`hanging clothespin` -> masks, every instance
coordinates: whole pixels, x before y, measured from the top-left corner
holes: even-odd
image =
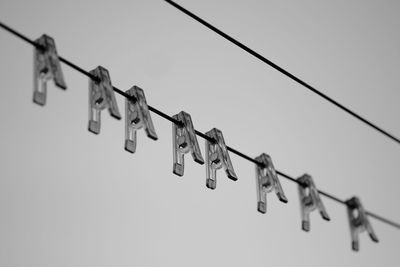
[[[89,117],[88,130],[93,133],[98,134],[100,133],[101,121],[101,111],[107,108],[111,116],[120,121],[121,117],[115,97],[110,77],[108,70],[101,66],[99,66],[91,71],[89,73],[98,79],[96,80],[89,78]]]
[[[310,230],[310,213],[315,210],[318,209],[321,215],[325,220],[330,221],[330,218],[326,211],[326,210],[320,197],[317,189],[311,176],[307,174],[303,175],[296,180],[299,182],[298,188],[299,190],[300,204],[301,208],[302,224],[302,228],[305,232]]]
[[[273,190],[275,190],[279,200],[282,202],[287,203],[288,201],[284,193],[278,177],[270,156],[264,153],[261,154],[261,155],[255,158],[255,160],[264,166],[256,165],[256,176],[257,192],[258,202],[257,207],[258,211],[262,213],[266,213],[267,205],[267,194]]]
[[[207,139],[205,143],[206,153],[206,175],[207,179],[206,182],[206,186],[211,189],[216,189],[216,170],[224,167],[227,175],[231,180],[237,181],[237,177],[234,171],[228,152],[222,133],[219,129],[213,128],[205,134],[211,138],[216,142],[212,142]]]
[[[190,114],[183,111],[173,116],[173,118],[179,121],[182,125],[177,125],[174,123],[172,123],[173,152],[173,173],[179,176],[183,176],[184,172],[184,154],[191,152],[194,161],[200,164],[204,164],[204,160],[201,153],[198,143],[193,125]]]
[[[158,139],[149,111],[144,92],[142,89],[136,86],[134,86],[125,92],[136,99],[136,101],[127,98],[125,101],[126,118],[125,129],[125,150],[132,153],[136,152],[136,144],[137,142],[136,131],[142,128],[144,128],[148,137],[154,140]]]
[[[33,102],[40,105],[44,106],[46,102],[47,90],[47,80],[53,79],[56,86],[64,90],[68,89],[67,88],[62,71],[56,48],[54,39],[44,34],[34,42],[41,47],[36,47],[34,53],[34,87]]]
[[[350,228],[351,235],[352,241],[352,248],[355,252],[359,250],[359,234],[362,232],[367,231],[371,239],[375,242],[379,242],[378,238],[375,233],[368,219],[368,217],[362,205],[360,200],[356,197],[352,197],[352,198],[346,201],[347,208]]]

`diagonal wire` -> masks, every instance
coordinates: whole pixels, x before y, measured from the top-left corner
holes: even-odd
[[[400,144],[400,139],[387,131],[368,120],[345,106],[337,101],[328,96],[317,89],[296,76],[288,71],[279,66],[255,51],[250,48],[217,28],[186,9],[185,8],[170,0],[163,0],[166,2],[192,18],[219,35],[248,53],[276,70],[286,76],[293,80],[332,104],[345,112],[389,138],[399,144]]]
[[[0,27],[11,33],[35,47],[41,49],[42,47],[34,41],[25,36],[4,24],[0,21]],[[98,80],[98,78],[80,67],[61,56],[58,56],[60,61],[84,75],[93,80]],[[161,111],[149,105],[148,106],[150,111],[179,126],[183,125],[181,122],[168,115]],[[261,167],[265,167],[263,163],[259,162],[247,155],[227,145],[227,150]],[[369,216],[375,218],[375,219],[394,227],[400,229],[400,224],[391,220],[385,218],[372,212],[366,211]],[[342,200],[337,197],[323,191],[319,190],[318,191],[320,194],[336,202],[347,206],[346,201]],[[137,101],[135,97],[131,96],[119,89],[113,86],[113,90],[117,93],[134,102]],[[277,170],[277,174],[289,180],[298,184],[298,185],[302,185],[299,181],[292,177],[282,172]],[[195,134],[210,142],[216,142],[213,138],[195,129]]]

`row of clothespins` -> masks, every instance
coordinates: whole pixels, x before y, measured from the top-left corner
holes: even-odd
[[[216,173],[218,169],[224,168],[227,175],[231,180],[237,180],[237,176],[232,165],[222,132],[218,129],[213,128],[205,134],[209,137],[205,143],[205,161],[203,157],[198,143],[191,116],[187,113],[182,111],[172,117],[180,123],[173,123],[173,173],[179,176],[184,176],[184,155],[190,152],[195,162],[206,165],[206,186],[211,189],[216,189]],[[65,90],[67,88],[62,71],[55,44],[54,39],[46,35],[42,35],[36,42],[34,61],[34,73],[35,79],[33,101],[42,106],[46,103],[47,91],[46,82],[52,79],[57,87]],[[112,117],[118,119],[122,118],[116,101],[108,70],[103,67],[99,66],[89,73],[96,79],[89,79],[89,114],[88,131],[99,135],[101,126],[101,111],[107,109]],[[125,100],[125,150],[132,153],[136,152],[136,130],[144,129],[148,137],[154,140],[158,139],[149,111],[144,92],[141,88],[134,86],[125,92],[130,98]],[[288,203],[270,156],[264,153],[254,159],[261,164],[256,164],[257,201],[257,210],[262,213],[266,213],[267,207],[267,193],[275,191],[280,201]],[[324,206],[311,175],[305,174],[297,179],[301,206],[302,228],[305,232],[310,230],[310,213],[318,209],[323,219],[329,222],[330,218]],[[359,251],[359,233],[367,231],[373,241],[378,242],[378,239],[369,221],[365,210],[357,196],[346,201],[352,242],[352,250]]]

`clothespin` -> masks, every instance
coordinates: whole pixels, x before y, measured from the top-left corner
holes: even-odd
[[[329,221],[330,219],[329,215],[328,215],[319,195],[319,193],[317,189],[311,176],[307,174],[303,175],[296,180],[299,182],[298,188],[299,190],[300,204],[301,208],[302,224],[302,228],[305,232],[310,230],[310,213],[315,210],[318,209],[321,215],[325,220]]]
[[[142,89],[134,85],[132,88],[126,91],[127,94],[135,98],[136,102],[130,99],[125,100],[126,119],[125,128],[125,150],[132,153],[136,152],[136,131],[142,128],[144,128],[148,137],[154,140],[158,139],[149,111],[144,92]]]
[[[173,173],[179,176],[183,176],[184,172],[184,154],[191,152],[194,161],[200,164],[204,164],[204,160],[201,153],[198,143],[193,125],[190,114],[183,111],[173,116],[173,118],[181,122],[182,125],[177,125],[174,123],[172,123],[173,152]]]
[[[47,90],[47,80],[53,79],[56,86],[64,90],[68,89],[67,88],[62,71],[56,48],[54,39],[44,34],[34,42],[41,47],[36,47],[34,53],[34,87],[33,102],[40,105],[44,106],[46,102]]]
[[[287,203],[288,201],[284,193],[275,169],[270,156],[264,153],[261,154],[261,155],[255,158],[256,161],[261,163],[264,166],[256,165],[256,176],[257,192],[258,202],[257,207],[258,211],[262,213],[266,213],[267,203],[267,194],[273,190],[275,190],[279,200],[282,202]]]
[[[100,133],[101,121],[101,111],[107,108],[111,116],[120,121],[121,117],[115,97],[108,70],[101,66],[99,66],[91,71],[90,70],[90,74],[94,76],[98,80],[89,79],[89,117],[88,130],[93,133],[98,134]]]
[[[207,179],[206,182],[206,186],[211,189],[216,189],[216,170],[224,167],[227,175],[231,180],[237,181],[237,177],[234,171],[222,133],[219,129],[213,128],[205,134],[211,138],[216,142],[211,142],[207,139],[205,144],[206,152],[206,175]]]
[[[379,242],[378,238],[375,233],[368,219],[368,217],[362,205],[360,200],[356,197],[352,197],[352,198],[346,201],[347,208],[350,228],[351,235],[352,241],[352,248],[355,252],[359,250],[359,234],[362,232],[367,231],[371,239],[375,242]]]

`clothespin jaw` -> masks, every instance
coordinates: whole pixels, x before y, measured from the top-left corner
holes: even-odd
[[[352,198],[346,201],[347,208],[350,228],[351,235],[352,241],[352,251],[359,251],[359,234],[362,232],[367,231],[371,239],[375,242],[380,242],[374,231],[370,223],[367,215],[362,205],[360,200],[356,197],[352,197]]]
[[[209,131],[205,134],[216,142],[212,142],[207,139],[205,143],[206,153],[206,186],[210,189],[216,189],[216,171],[224,166],[226,174],[229,178],[235,181],[238,179],[233,168],[223,136],[222,132],[218,129],[214,128]]]
[[[97,78],[95,79],[89,78],[89,117],[88,130],[95,134],[99,134],[101,126],[101,110],[108,109],[111,116],[120,121],[121,117],[116,100],[108,70],[101,66],[98,66],[97,68],[90,71],[90,74]]]
[[[184,154],[191,152],[194,161],[200,164],[204,164],[204,160],[201,153],[190,114],[183,111],[173,116],[173,118],[181,123],[181,125],[177,125],[174,123],[172,123],[173,152],[173,173],[179,176],[183,176],[184,172]]]
[[[329,222],[330,218],[326,210],[320,197],[317,189],[311,176],[307,174],[305,174],[298,178],[299,186],[298,185],[299,193],[301,210],[302,220],[302,229],[307,232],[310,231],[310,213],[315,210],[318,209],[323,219],[328,220]]]
[[[33,102],[42,106],[44,106],[46,102],[47,94],[47,81],[52,78],[56,86],[64,90],[67,89],[57,52],[54,39],[44,34],[34,42],[40,47],[36,47],[34,51],[34,87]]]
[[[142,128],[144,128],[148,137],[154,140],[158,139],[149,111],[145,96],[143,89],[142,89],[137,86],[134,86],[125,93],[133,97],[137,101],[133,101],[133,99],[126,99],[125,102],[126,119],[125,128],[125,150],[132,153],[136,152],[136,146],[137,142],[136,131]]]
[[[262,213],[266,213],[267,207],[267,193],[275,189],[278,199],[282,202],[287,203],[288,201],[285,195],[270,156],[264,153],[254,159],[261,164],[256,164],[256,174],[257,196],[258,200],[257,205],[257,210]]]

